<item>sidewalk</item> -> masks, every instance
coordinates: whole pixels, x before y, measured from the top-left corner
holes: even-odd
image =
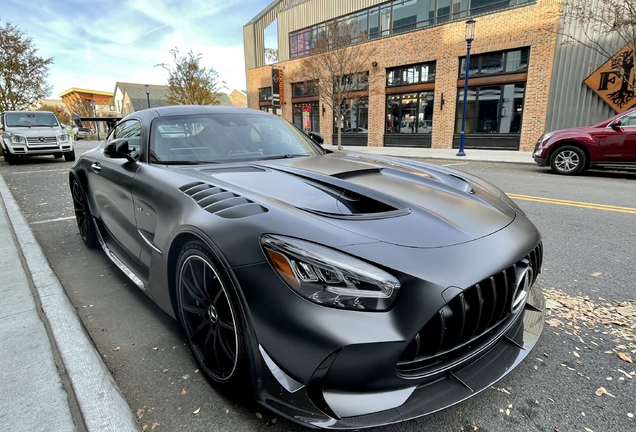
[[[82,431],[95,432],[138,432],[139,428],[130,409],[105,365],[35,238],[4,180],[0,174],[0,393],[0,430],[15,432],[51,431],[60,432]]]
[[[418,148],[396,147],[379,147],[357,146],[343,146],[344,150],[350,152],[355,152],[368,154],[414,158],[431,159],[440,159],[457,161],[457,163],[468,161],[493,162],[510,163],[535,164],[531,152],[496,150],[479,150],[469,149],[465,150],[466,156],[460,157],[456,156],[458,149],[440,149]],[[331,150],[337,149],[336,145],[324,147]]]

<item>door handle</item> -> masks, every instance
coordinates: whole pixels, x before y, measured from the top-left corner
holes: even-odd
[[[92,164],[91,167],[94,172],[98,172],[102,169],[99,163],[96,162]]]

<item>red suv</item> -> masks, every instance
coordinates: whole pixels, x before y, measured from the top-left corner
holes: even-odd
[[[566,129],[544,134],[536,143],[533,155],[535,162],[542,167],[549,165],[556,174],[572,175],[579,174],[590,168],[612,168],[616,169],[631,168],[636,168],[636,108],[632,108],[601,123],[593,126]]]

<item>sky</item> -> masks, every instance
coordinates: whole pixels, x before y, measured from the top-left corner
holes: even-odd
[[[86,89],[113,92],[116,81],[149,84],[167,84],[167,72],[155,65],[172,61],[169,50],[176,47],[184,54],[191,50],[202,55],[201,65],[214,68],[226,85],[228,93],[235,89],[244,90],[246,86],[242,31],[245,24],[269,4],[270,0],[0,0],[0,25],[11,22],[32,38],[40,57],[54,57],[54,63],[51,67],[48,82],[54,87],[50,97],[59,98],[59,94],[72,87]],[[266,46],[276,46],[275,23],[266,30]]]

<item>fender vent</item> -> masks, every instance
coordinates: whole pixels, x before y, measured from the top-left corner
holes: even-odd
[[[237,219],[267,212],[268,210],[260,205],[248,199],[227,190],[202,182],[195,182],[184,185],[179,188],[182,192],[191,197],[203,210],[221,217],[229,219]]]

